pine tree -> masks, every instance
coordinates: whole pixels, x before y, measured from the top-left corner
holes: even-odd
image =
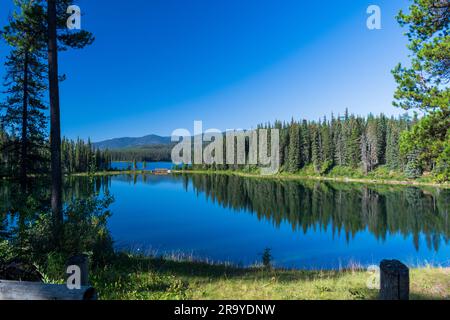
[[[297,172],[300,168],[301,163],[300,156],[300,133],[298,124],[294,123],[294,121],[292,121],[289,131],[289,135],[288,160],[288,171],[293,172]]]
[[[387,126],[386,141],[386,163],[388,167],[392,170],[400,170],[402,166],[401,161],[399,149],[399,144],[401,128],[399,124],[394,121],[396,120],[390,119]]]
[[[361,131],[359,120],[352,115],[349,120],[345,122],[347,123],[345,140],[346,158],[346,165],[351,167],[356,168],[359,164],[361,157],[360,145]]]
[[[322,171],[326,171],[332,167],[334,162],[334,150],[333,146],[332,127],[326,120],[326,118],[325,117],[321,127],[321,130],[322,150],[322,158],[323,166]]]
[[[418,109],[425,113],[424,117],[418,121],[413,121],[412,134],[406,134],[405,138],[401,139],[401,149],[409,149],[408,157],[416,157],[416,153],[420,153],[417,157],[422,169],[433,170],[434,176],[446,176],[450,175],[448,151],[450,147],[450,132],[449,128],[450,118],[450,60],[450,2],[446,0],[413,0],[408,13],[400,12],[397,18],[400,25],[408,27],[407,35],[409,43],[408,48],[411,52],[409,66],[405,67],[400,64],[392,71],[398,86],[394,96],[394,105],[407,110],[413,110]],[[414,162],[410,159],[407,164],[409,169]],[[436,166],[437,161],[442,165]]]
[[[407,161],[405,169],[405,173],[408,178],[413,179],[420,177],[422,174],[422,170],[421,165],[419,160],[420,154],[420,150],[416,149],[412,151],[407,155]]]
[[[343,126],[342,122],[340,118],[337,119],[335,126],[334,135],[333,139],[335,147],[335,151],[334,155],[335,163],[340,166],[346,165],[345,164],[345,159],[346,151],[345,146],[346,146],[345,142],[345,138],[343,130]]]
[[[60,116],[59,85],[58,62],[58,50],[65,50],[68,48],[83,48],[92,43],[94,39],[91,33],[83,30],[77,32],[69,31],[66,26],[67,14],[66,12],[70,2],[69,0],[49,0],[40,2],[47,14],[43,17],[46,22],[47,30],[42,36],[47,40],[48,58],[48,67],[50,112],[50,138],[51,158],[52,188],[51,205],[55,223],[55,240],[59,241],[61,233],[60,226],[62,222],[62,178],[61,155],[61,139]]]
[[[386,142],[387,128],[387,121],[386,117],[382,114],[377,118],[375,119],[376,123],[377,152],[378,161],[377,161],[379,165],[386,164],[386,148],[387,140]]]
[[[311,149],[312,163],[316,172],[320,172],[321,166],[321,143],[320,132],[317,126],[313,126],[312,128],[311,126],[312,134]]]
[[[41,7],[28,0],[18,0],[14,3],[18,6],[19,11],[14,13],[8,24],[4,29],[3,36],[6,41],[13,49],[9,55],[5,64],[6,74],[7,100],[3,106],[5,109],[4,122],[11,132],[18,134],[19,138],[15,147],[11,150],[17,159],[19,164],[18,173],[22,187],[26,190],[28,173],[37,173],[40,169],[38,165],[44,162],[41,150],[44,146],[46,119],[44,112],[46,108],[43,102],[43,95],[46,89],[45,78],[46,67],[44,63],[45,54],[44,47],[45,43],[40,35],[45,29],[41,19],[42,13]]]
[[[370,115],[366,125],[366,127],[361,137],[361,159],[363,167],[363,171],[367,174],[368,172],[372,171],[379,162],[379,155],[380,153],[378,149],[379,146],[377,136],[377,121]]]

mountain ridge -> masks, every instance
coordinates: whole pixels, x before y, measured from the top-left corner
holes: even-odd
[[[151,146],[158,145],[167,145],[171,143],[171,137],[166,137],[153,134],[149,134],[141,137],[126,137],[114,138],[101,141],[93,143],[94,147],[102,150],[107,149],[113,150],[116,149],[123,149],[135,147]]]

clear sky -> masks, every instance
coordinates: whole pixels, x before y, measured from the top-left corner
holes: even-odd
[[[203,120],[204,128],[216,128],[222,130],[234,128],[251,128],[262,122],[305,118],[315,120],[326,115],[343,113],[347,107],[351,112],[362,115],[374,113],[398,114],[402,112],[392,106],[392,96],[396,85],[389,71],[398,63],[407,59],[406,38],[394,18],[400,8],[408,8],[408,0],[324,0],[320,1],[286,0],[79,0],[73,2],[82,8],[82,28],[93,32],[97,40],[86,49],[60,53],[60,71],[68,76],[61,85],[62,133],[71,138],[90,138],[94,141],[123,136],[141,136],[152,133],[169,136],[174,129],[185,128],[193,131],[193,120]],[[371,30],[366,27],[367,7],[372,4],[380,6],[382,13],[382,30]],[[12,7],[12,0],[0,0],[0,24],[4,26]],[[0,48],[0,63],[3,64],[9,48],[2,42]],[[5,74],[2,66],[0,76]]]

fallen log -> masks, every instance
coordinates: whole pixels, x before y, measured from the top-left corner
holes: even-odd
[[[66,285],[50,284],[35,282],[18,281],[0,280],[0,300],[97,300],[97,295],[95,289],[89,286],[83,286],[79,289],[68,289]]]

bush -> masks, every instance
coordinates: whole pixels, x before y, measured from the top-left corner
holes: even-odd
[[[107,228],[107,219],[111,216],[111,212],[107,209],[114,199],[107,194],[104,199],[99,199],[95,197],[86,199],[76,200],[65,208],[66,218],[64,223],[63,250],[69,255],[84,253],[90,255],[94,264],[104,265],[113,253],[113,242],[110,234]]]
[[[86,199],[78,199],[74,200],[64,208],[64,218],[62,229],[61,243],[57,248],[54,244],[53,231],[53,221],[51,213],[46,212],[39,214],[37,218],[28,225],[26,230],[20,235],[20,239],[16,235],[15,243],[27,249],[22,253],[31,262],[36,263],[49,278],[58,279],[63,274],[65,262],[70,256],[83,253],[88,255],[94,266],[106,265],[114,253],[112,239],[107,228],[107,220],[111,214],[108,208],[113,199],[107,194],[102,200],[97,197],[93,197]]]

